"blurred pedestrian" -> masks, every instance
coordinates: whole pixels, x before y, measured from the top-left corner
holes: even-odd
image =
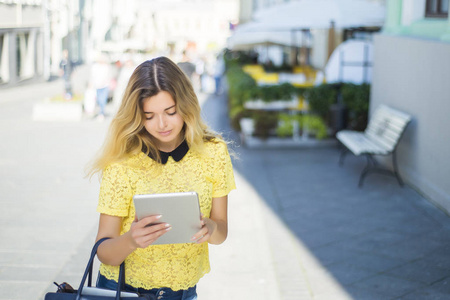
[[[204,92],[206,89],[206,77],[207,79],[206,64],[205,60],[203,57],[199,57],[196,61],[195,64],[196,70],[196,74],[198,74],[199,78],[199,87],[201,92]]]
[[[85,113],[88,117],[90,117],[94,116],[96,107],[97,97],[97,92],[92,86],[89,82],[88,85],[84,93],[83,104],[83,109]]]
[[[91,68],[90,84],[96,91],[96,97],[98,106],[100,110],[97,116],[97,120],[102,121],[105,117],[105,108],[108,100],[109,90],[109,86],[111,82],[111,74],[112,70],[110,65],[106,56],[102,54],[99,54]]]
[[[191,83],[176,64],[166,57],[159,57],[143,63],[136,68],[129,81],[121,106],[111,123],[108,136],[102,151],[92,167],[91,175],[98,172],[102,175],[98,208],[100,216],[97,238],[112,237],[99,245],[98,254],[101,263],[97,286],[115,290],[118,281],[119,265],[125,260],[126,290],[156,295],[161,299],[197,299],[196,286],[200,278],[210,271],[208,244],[221,244],[227,238],[227,210],[228,194],[235,186],[231,162],[226,143],[222,139],[207,128],[200,116],[200,106]],[[192,243],[151,245],[161,236],[171,229],[170,224],[163,223],[148,226],[157,222],[159,216],[150,216],[137,221],[135,217],[135,209],[131,198],[136,194],[187,192],[196,191],[199,196],[202,228],[192,237]]]
[[[112,105],[113,103],[113,109],[116,113],[119,107],[120,107],[125,90],[129,80],[132,74],[136,67],[135,63],[131,56],[123,56],[123,63],[119,71],[119,74],[117,79],[117,83],[116,87],[114,91]]]
[[[65,91],[64,98],[67,100],[71,100],[73,95],[72,93],[72,89],[71,76],[74,66],[74,65],[69,56],[69,53],[67,49],[64,49],[62,53],[62,58],[60,62],[59,69],[60,67],[60,74],[63,78],[64,82],[64,87]]]
[[[196,71],[196,67],[194,63],[192,63],[187,55],[186,51],[183,51],[181,61],[178,63],[177,64],[180,68],[192,82],[194,76]]]
[[[216,63],[214,71],[215,89],[215,94],[217,95],[221,94],[222,90],[222,76],[224,75],[225,71],[225,65],[223,57],[222,53],[221,55],[220,53],[217,57]]]

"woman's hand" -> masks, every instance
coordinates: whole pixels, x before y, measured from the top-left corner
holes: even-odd
[[[199,244],[208,241],[213,233],[216,231],[217,227],[217,223],[209,218],[204,217],[202,213],[201,223],[202,227],[191,239],[192,240]]]
[[[132,242],[136,248],[145,248],[153,243],[160,237],[172,228],[169,223],[159,223],[158,221],[161,217],[161,215],[155,215],[143,218],[139,221],[137,221],[137,217],[131,225],[130,231],[129,231]]]

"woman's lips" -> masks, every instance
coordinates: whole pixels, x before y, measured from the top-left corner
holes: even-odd
[[[162,136],[166,136],[170,135],[171,131],[171,130],[167,131],[161,132],[158,133]]]

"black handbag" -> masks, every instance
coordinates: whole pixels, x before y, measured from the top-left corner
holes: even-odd
[[[92,287],[92,278],[94,258],[96,257],[98,247],[101,243],[110,238],[103,238],[96,242],[92,250],[91,255],[78,290],[74,290],[66,283],[58,286],[58,292],[50,292],[45,295],[45,300],[105,300],[109,299],[122,300],[153,300],[157,298],[152,295],[142,295],[135,293],[126,292],[126,296],[123,291],[125,286],[125,266],[123,262],[120,266],[119,278],[116,292],[109,290],[100,288]],[[87,288],[83,294],[85,286],[86,279],[88,279],[87,287],[89,287],[90,293],[86,293]],[[63,288],[68,286],[70,288]]]

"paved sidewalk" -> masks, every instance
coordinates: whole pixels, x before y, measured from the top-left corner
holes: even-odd
[[[339,149],[332,147],[312,149],[284,149],[256,150],[242,147],[228,126],[225,97],[201,95],[204,117],[217,130],[236,142],[233,147],[238,157],[234,162],[238,189],[230,194],[230,236],[223,245],[210,247],[212,271],[201,280],[198,289],[200,299],[272,299],[448,299],[450,295],[450,219],[409,187],[400,188],[392,178],[374,175],[368,177],[362,190],[357,188],[357,180],[364,161],[350,155],[342,168],[338,166]],[[98,181],[83,179],[84,168],[102,142],[110,119],[102,123],[87,119],[76,122],[35,122],[31,120],[32,104],[50,93],[58,93],[63,83],[56,81],[0,90],[0,173],[2,177],[0,184],[2,210],[0,210],[0,299],[42,299],[46,291],[54,291],[53,281],[67,281],[77,286],[83,273],[96,232],[98,216],[95,210],[98,192]]]
[[[62,91],[63,84],[60,80],[55,82],[38,83],[0,90],[0,172],[2,180],[0,182],[1,199],[0,222],[0,299],[38,299],[71,257],[77,253],[77,249],[97,222],[97,215],[95,211],[95,201],[98,190],[98,181],[94,178],[91,183],[84,177],[84,168],[95,152],[100,147],[107,124],[86,120],[75,122],[36,122],[32,120],[33,105],[46,97],[53,97]]]
[[[240,158],[234,165],[236,171],[245,181],[244,189],[251,187],[254,198],[240,196],[235,199],[237,205],[244,205],[248,201],[258,201],[271,257],[270,262],[275,273],[280,299],[434,299],[450,299],[450,218],[408,186],[401,188],[393,178],[375,174],[368,177],[363,188],[357,188],[358,176],[366,163],[361,157],[348,156],[343,167],[339,167],[338,162],[340,151],[337,147],[330,147],[295,149],[248,149],[238,144],[236,150]],[[226,100],[213,99],[204,106],[205,115],[209,116],[215,127],[236,140],[236,136],[230,131],[226,117]],[[269,297],[249,297],[241,299],[273,299]]]

